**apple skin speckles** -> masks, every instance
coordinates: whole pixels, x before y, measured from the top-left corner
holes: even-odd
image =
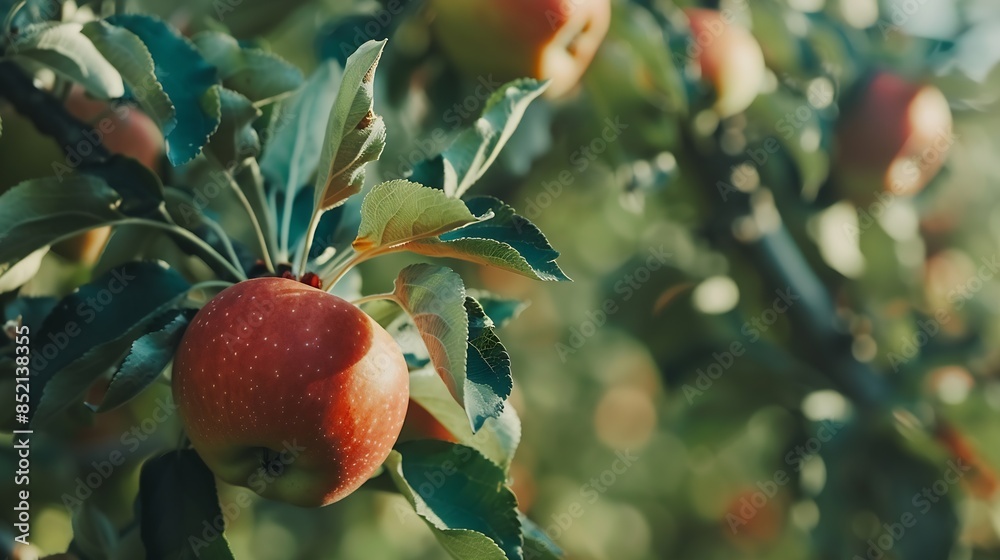
[[[408,370],[399,346],[383,328],[351,303],[296,281],[279,278],[260,278],[238,283],[219,294],[197,314],[182,340],[174,361],[173,390],[178,409],[194,448],[218,477],[228,483],[249,488],[267,498],[307,507],[328,505],[349,495],[370,477],[387,456],[399,434],[408,405]]]

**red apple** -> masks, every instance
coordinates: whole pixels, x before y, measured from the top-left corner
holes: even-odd
[[[248,487],[264,497],[307,507],[324,506],[344,498],[367,480],[384,461],[400,432],[408,402],[408,370],[399,346],[383,328],[351,303],[294,280],[279,278],[258,278],[236,284],[220,293],[196,315],[181,341],[173,367],[173,391],[180,415],[193,446],[215,474],[226,483]]]
[[[139,109],[124,102],[110,102],[89,98],[81,87],[73,87],[65,100],[66,109],[76,118],[91,126],[101,137],[102,143],[110,153],[124,155],[137,160],[154,171],[159,171],[162,163],[165,143],[162,133],[156,123]]]
[[[66,108],[73,116],[91,126],[96,133],[100,134],[102,143],[109,152],[130,157],[159,173],[164,155],[164,138],[156,123],[142,111],[125,103],[112,104],[87,97],[84,90],[78,86],[71,89],[65,101]],[[111,233],[110,228],[105,227],[92,230],[56,244],[53,250],[67,258],[90,265],[96,263],[102,253]]]
[[[410,401],[399,437],[399,441],[407,441],[421,439],[433,439],[457,443],[458,441],[453,434],[428,411],[416,402]]]
[[[469,75],[484,77],[491,75],[496,80],[506,81],[524,77],[553,80],[545,94],[549,98],[562,97],[575,87],[589,65],[608,31],[611,15],[610,0],[432,0],[433,32],[444,51],[460,70]]]
[[[874,202],[883,192],[898,196],[907,196],[919,192],[940,170],[954,141],[952,133],[952,117],[947,99],[937,87],[910,82],[899,76],[881,71],[867,85],[855,104],[847,109],[838,127],[834,153],[834,177],[846,197],[863,206]]]
[[[765,64],[761,47],[748,29],[732,22],[731,14],[710,9],[687,9],[686,13],[689,19],[692,37],[688,49],[688,55],[697,63],[702,79],[713,87],[716,97],[713,107],[720,117],[729,117],[744,111],[753,101],[760,91],[765,74]]]

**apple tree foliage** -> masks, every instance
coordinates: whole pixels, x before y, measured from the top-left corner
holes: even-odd
[[[381,181],[367,166],[378,159],[392,133],[377,112],[374,77],[385,41],[367,41],[342,64],[324,61],[308,76],[265,49],[214,30],[186,37],[157,16],[129,13],[83,22],[41,17],[26,9],[4,51],[0,69],[20,110],[46,106],[54,112],[42,130],[74,145],[79,158],[53,163],[51,176],[27,180],[0,196],[0,291],[16,292],[39,275],[43,257],[53,245],[99,228],[112,227],[112,238],[92,276],[59,298],[16,295],[6,310],[7,319],[28,325],[34,336],[30,427],[42,433],[83,402],[97,415],[116,409],[168,377],[172,356],[197,308],[227,286],[255,275],[316,272],[329,290],[354,300],[399,339],[412,370],[411,397],[453,433],[459,443],[425,440],[397,444],[378,478],[405,498],[453,558],[512,560],[559,557],[558,549],[518,509],[506,473],[520,438],[520,420],[506,401],[512,389],[511,361],[496,331],[522,309],[518,303],[466,289],[460,275],[438,262],[439,257],[470,261],[546,282],[570,280],[555,261],[558,255],[535,225],[496,198],[468,195],[512,135],[529,104],[543,92],[546,84],[524,79],[500,87],[485,104],[482,115],[442,152],[419,164],[408,179]],[[213,474],[184,442],[149,459],[142,469],[132,529],[138,531],[149,559],[231,558]],[[77,83],[93,98],[138,106],[163,132],[171,171],[159,176],[132,160],[105,152],[88,127],[70,118],[29,78],[46,69],[64,83]],[[101,512],[88,504],[76,513],[71,551],[84,559],[110,557],[125,534],[119,534]],[[406,250],[431,260],[401,270],[390,293],[361,296],[353,267],[369,259]],[[94,399],[87,389],[110,373],[106,393]],[[236,202],[228,213],[213,210],[216,196]],[[1,359],[9,367],[12,355],[6,345]],[[218,530],[205,536],[205,519]]]

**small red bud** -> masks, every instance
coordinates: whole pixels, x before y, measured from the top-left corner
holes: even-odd
[[[301,277],[300,281],[305,284],[317,289],[322,289],[322,281],[318,275],[311,272],[307,272]]]
[[[290,271],[285,271],[281,273],[281,278],[293,280],[297,280],[294,274]]]

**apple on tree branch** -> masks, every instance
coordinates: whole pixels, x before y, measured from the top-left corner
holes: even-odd
[[[181,548],[232,558],[225,536],[191,540],[190,512],[217,515],[213,479],[249,488],[264,497],[303,506],[324,506],[345,498],[382,470],[449,549],[497,550],[511,560],[521,560],[527,544],[557,550],[529,521],[516,515],[516,498],[507,486],[507,470],[520,437],[520,421],[506,402],[512,387],[510,359],[495,332],[519,307],[479,302],[451,269],[425,263],[403,269],[391,294],[344,297],[342,281],[361,262],[398,251],[469,260],[542,280],[569,280],[555,261],[558,254],[537,227],[495,198],[461,198],[494,161],[527,107],[547,86],[534,80],[515,80],[490,97],[480,119],[412,178],[366,185],[367,167],[380,156],[388,132],[374,105],[374,74],[385,42],[368,41],[342,67],[327,62],[302,83],[286,62],[218,34],[202,34],[189,41],[154,16],[127,14],[57,31],[94,47],[105,75],[84,85],[89,95],[109,97],[95,86],[124,80],[162,134],[168,159],[183,171],[168,187],[152,172],[136,182],[126,180],[130,164],[115,160],[68,171],[68,177],[27,180],[0,197],[0,272],[25,268],[20,264],[54,243],[103,227],[113,232],[93,279],[43,313],[22,317],[38,333],[36,355],[45,356],[44,340],[66,340],[57,357],[39,363],[31,424],[40,431],[60,422],[66,410],[79,406],[107,370],[113,374],[91,409],[100,415],[128,403],[169,370],[173,392],[191,449],[174,450],[146,462],[140,483],[138,530],[151,555]],[[216,187],[233,195],[250,236],[234,238],[199,199],[206,172],[214,172]],[[446,427],[447,438],[398,441],[410,401]],[[60,333],[72,313],[107,288],[114,285],[116,294],[74,338]],[[423,471],[444,460],[458,461],[458,471],[433,500],[417,491]],[[125,230],[172,238],[181,254],[131,251]],[[22,80],[20,109],[33,115],[46,109],[45,94]],[[263,143],[252,123],[269,104],[281,115]],[[67,119],[44,130],[67,138],[88,132],[82,123]],[[273,68],[260,80],[242,80],[250,60]],[[403,349],[395,338],[416,330],[420,343]],[[13,290],[31,279],[30,272],[10,277]],[[4,59],[0,71],[25,72]],[[110,139],[97,144],[96,153],[110,146]]]

